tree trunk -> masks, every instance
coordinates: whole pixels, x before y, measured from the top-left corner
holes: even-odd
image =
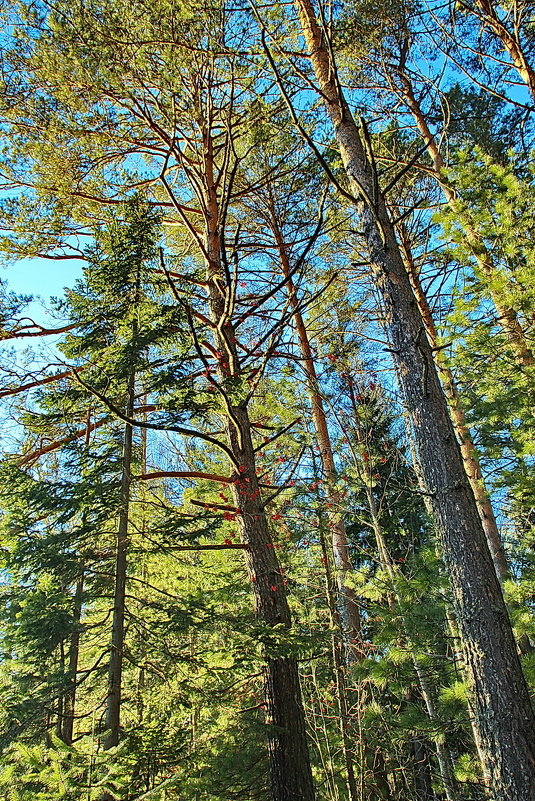
[[[431,773],[429,769],[429,761],[427,753],[428,748],[426,742],[420,738],[414,737],[411,742],[411,746],[413,761],[413,781],[415,794],[418,801],[432,801],[436,797],[433,791]]]
[[[336,480],[336,471],[332,446],[313,356],[306,327],[300,309],[300,305],[291,276],[292,272],[284,239],[276,217],[273,203],[271,203],[271,226],[277,244],[283,274],[290,299],[311,406],[313,422],[325,480],[326,499],[330,506],[328,510],[329,528],[331,532],[331,545],[336,572],[337,598],[342,629],[349,661],[354,661],[365,656],[361,646],[361,620],[360,611],[354,590],[347,586],[345,577],[354,570],[350,559],[346,528],[340,509],[340,498],[333,485]]]
[[[119,520],[116,541],[116,555],[113,612],[110,657],[108,671],[108,693],[106,703],[105,725],[107,732],[104,744],[106,750],[116,746],[119,742],[124,642],[125,603],[130,497],[132,452],[133,448],[133,432],[131,424],[126,424],[124,430],[122,465],[120,493],[120,503]],[[131,420],[134,411],[135,373],[133,367],[128,381],[126,414]]]
[[[335,77],[335,66],[309,0],[296,0],[301,25],[322,98],[334,128],[342,159],[360,217],[372,264],[372,276],[385,308],[385,319],[424,482],[423,491],[427,493],[449,572],[457,615],[461,628],[464,650],[486,764],[492,777],[496,796],[500,801],[523,801],[535,795],[535,720],[505,605],[471,487],[468,481],[421,317],[379,187],[373,162],[365,147],[366,131],[356,125]]]
[[[487,288],[498,315],[499,322],[509,341],[519,366],[527,367],[535,365],[535,357],[527,341],[525,333],[518,319],[516,311],[505,303],[493,286],[492,277],[495,270],[491,256],[478,233],[474,222],[469,212],[463,208],[456,195],[454,188],[444,174],[444,160],[430,130],[422,110],[414,94],[412,85],[404,73],[400,71],[399,76],[401,81],[403,98],[412,114],[422,137],[433,165],[435,177],[443,192],[448,204],[454,213],[464,232],[465,241],[473,255],[482,277],[487,280]]]
[[[502,584],[510,575],[509,567],[489,495],[485,486],[477,452],[468,427],[455,381],[452,372],[441,357],[440,352],[437,348],[438,334],[429,305],[414,264],[406,228],[402,224],[400,231],[401,252],[409,277],[435,361],[449,406],[453,424],[460,446],[465,468],[476,502],[498,578]]]
[[[329,529],[331,533],[331,549],[335,570],[336,593],[330,597],[335,598],[337,613],[333,621],[338,628],[344,643],[334,643],[334,649],[344,753],[350,799],[357,801],[357,790],[350,744],[349,719],[347,715],[347,700],[345,691],[344,662],[350,665],[367,657],[362,645],[360,610],[354,589],[347,586],[346,576],[354,570],[350,557],[346,528],[340,509],[341,500],[334,486],[336,471],[332,446],[314,360],[306,326],[301,313],[299,301],[291,276],[292,271],[285,242],[271,201],[271,226],[277,244],[283,274],[290,299],[311,406],[313,423],[325,480],[325,496],[328,504],[327,513]],[[367,743],[363,739],[362,744],[363,759],[367,767],[365,772],[372,775],[371,781],[366,781],[367,798],[380,801],[391,798],[391,792],[386,777],[383,756],[372,753]],[[365,694],[362,695],[362,708],[366,706]]]
[[[529,62],[527,54],[522,46],[518,32],[514,35],[499,17],[494,3],[490,0],[474,0],[474,4],[478,10],[477,12],[467,4],[462,3],[464,8],[471,11],[481,22],[485,26],[491,30],[499,40],[511,59],[512,63],[529,90],[535,102],[535,71]]]
[[[243,543],[248,546],[245,552],[248,572],[251,581],[257,617],[265,626],[261,639],[264,650],[264,688],[272,801],[313,801],[315,796],[305,728],[305,717],[301,697],[297,658],[284,655],[278,641],[278,632],[291,629],[291,617],[285,589],[285,581],[272,543],[256,471],[255,456],[248,413],[245,404],[235,404],[225,395],[227,442],[237,465],[236,476],[232,489],[235,508],[239,509],[238,520]],[[240,375],[240,368],[228,299],[230,290],[222,267],[219,208],[214,171],[213,142],[209,132],[205,132],[204,152],[204,170],[206,193],[204,200],[206,225],[205,250],[206,276],[211,319],[215,326],[214,335],[218,358],[218,375],[220,384]]]
[[[475,745],[482,771],[482,777],[486,792],[486,798],[492,785],[491,778],[486,769],[486,764],[484,756],[484,748],[481,741],[479,730],[476,724],[474,713],[473,703],[468,695],[467,702],[468,712]],[[446,606],[446,614],[449,632],[452,643],[460,643],[460,637],[457,622],[450,607]],[[467,672],[462,651],[459,651],[455,645],[455,654],[454,659],[462,677],[466,682],[466,676]]]
[[[380,565],[390,579],[392,590],[389,594],[389,607],[394,610],[398,605],[405,632],[406,647],[410,653],[420,690],[430,722],[435,723],[437,718],[433,694],[426,676],[419,663],[416,649],[408,633],[403,617],[401,600],[397,585],[396,572],[382,531],[376,499],[373,493],[371,481],[372,477],[371,467],[365,464],[364,469],[365,473],[364,484],[371,524],[377,546]],[[445,743],[438,739],[434,742],[439,771],[447,801],[455,801],[457,794],[453,763],[450,750]],[[361,426],[353,384],[350,377],[349,382],[349,390],[355,421],[358,439],[361,445],[364,441],[364,432]]]
[[[479,461],[479,457],[466,421],[461,401],[453,375],[437,348],[438,334],[427,299],[422,287],[414,264],[405,226],[401,224],[400,231],[401,252],[418,305],[435,360],[436,366],[442,381],[442,386],[449,405],[451,417],[460,447],[466,473],[472,489],[498,579],[502,585],[511,575],[501,536],[494,513],[490,497],[486,488]],[[522,635],[518,640],[518,647],[521,654],[526,655],[532,652],[533,648],[527,635]]]
[[[69,674],[69,687],[65,696],[64,707],[64,715],[62,731],[62,740],[68,745],[72,745],[75,713],[77,682],[78,665],[80,645],[80,623],[82,607],[83,590],[84,582],[84,572],[82,567],[81,573],[76,585],[74,597],[74,619],[75,629],[71,635],[70,642],[68,676]]]
[[[353,747],[350,736],[350,729],[351,723],[348,708],[348,703],[346,683],[346,670],[345,645],[340,617],[340,611],[337,602],[337,590],[330,566],[326,540],[321,532],[320,540],[325,567],[326,585],[326,594],[330,615],[330,620],[333,632],[332,637],[332,651],[337,693],[338,713],[346,773],[347,788],[350,801],[359,801],[359,797],[355,772]]]

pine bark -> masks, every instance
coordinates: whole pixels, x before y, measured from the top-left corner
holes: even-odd
[[[531,65],[527,54],[520,40],[518,29],[515,24],[514,34],[499,16],[495,4],[492,0],[474,0],[475,9],[462,2],[463,7],[469,9],[480,21],[482,25],[490,29],[501,43],[511,59],[512,63],[529,90],[533,100],[535,101],[535,71]]]
[[[296,0],[302,30],[322,98],[334,128],[336,138],[360,218],[371,259],[372,276],[385,310],[385,319],[424,483],[450,576],[457,616],[460,623],[464,652],[475,702],[475,710],[486,762],[498,801],[522,801],[535,795],[535,720],[504,601],[448,411],[425,330],[378,183],[372,159],[366,148],[365,130],[356,124],[335,77],[335,66],[309,0]]]
[[[451,417],[460,447],[467,476],[474,495],[498,578],[501,584],[510,576],[510,572],[501,537],[489,495],[486,489],[476,448],[466,421],[459,394],[452,372],[440,357],[438,347],[438,334],[427,298],[424,292],[413,260],[406,230],[403,225],[400,230],[401,252],[418,306],[439,374],[442,381],[442,386],[449,405]]]

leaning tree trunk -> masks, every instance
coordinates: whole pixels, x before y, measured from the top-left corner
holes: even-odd
[[[411,82],[404,73],[400,71],[401,93],[415,121],[417,127],[424,141],[433,166],[434,175],[443,192],[448,205],[454,213],[463,231],[465,243],[472,254],[482,277],[487,283],[488,291],[498,315],[499,322],[509,342],[518,364],[523,367],[535,366],[535,357],[514,308],[505,303],[499,291],[495,290],[492,279],[495,270],[492,258],[484,242],[477,232],[477,228],[470,214],[462,205],[458,199],[454,188],[444,173],[444,160],[414,92]]]
[[[402,222],[400,229],[401,252],[411,283],[439,374],[442,380],[442,386],[448,402],[452,422],[459,442],[466,473],[472,489],[498,579],[502,585],[511,575],[509,566],[489,494],[486,488],[476,448],[466,419],[457,387],[452,372],[443,358],[438,347],[438,334],[429,305],[414,263],[406,229]],[[518,640],[519,651],[524,655],[531,653],[533,649],[528,636],[524,634]]]
[[[233,400],[226,393],[226,430],[228,444],[237,468],[232,489],[242,540],[247,547],[245,552],[248,572],[253,592],[256,614],[265,628],[262,637],[264,652],[264,699],[266,713],[271,789],[273,801],[313,801],[315,796],[305,728],[305,713],[302,705],[297,658],[282,654],[277,633],[291,628],[291,616],[285,589],[285,580],[273,546],[256,471],[255,455],[247,406]],[[213,163],[213,142],[208,132],[204,144],[204,168],[207,193],[204,199],[206,224],[205,255],[208,298],[218,360],[218,374],[221,384],[240,376],[241,370],[237,353],[235,329],[232,325],[229,300],[232,289],[227,283],[221,257],[220,217]]]
[[[335,66],[309,0],[296,0],[300,21],[319,89],[332,124],[361,222],[371,259],[373,281],[382,299],[387,327],[424,484],[446,560],[475,704],[475,710],[487,767],[492,778],[497,799],[501,801],[522,801],[535,795],[535,720],[507,612],[472,491],[465,470],[424,327],[379,186],[372,158],[366,153],[364,126],[357,126],[336,80]]]
[[[452,372],[440,355],[438,344],[438,334],[427,298],[423,290],[413,259],[406,229],[402,224],[400,231],[401,252],[419,309],[429,342],[431,346],[444,391],[449,404],[452,421],[460,446],[465,468],[476,502],[500,584],[510,576],[510,572],[497,523],[489,496],[485,486],[477,452],[466,420],[457,388]]]
[[[491,0],[474,0],[475,9],[468,6],[462,6],[472,12],[480,21],[482,25],[490,29],[502,44],[517,72],[530,91],[533,101],[535,101],[535,70],[530,63],[528,55],[520,40],[520,35],[515,24],[512,32],[500,18],[496,9],[496,4]]]

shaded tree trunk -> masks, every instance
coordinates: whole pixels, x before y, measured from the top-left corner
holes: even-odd
[[[362,643],[360,610],[354,589],[347,586],[346,576],[354,571],[350,556],[346,527],[340,510],[341,499],[334,486],[337,476],[332,445],[310,340],[292,277],[292,270],[281,228],[276,216],[273,199],[271,197],[270,208],[272,231],[278,248],[281,267],[289,295],[311,407],[313,421],[325,483],[325,498],[328,505],[327,512],[328,524],[331,535],[331,550],[335,570],[333,578],[328,569],[328,556],[324,551],[332,621],[342,636],[341,642],[333,641],[343,745],[349,796],[354,801],[358,798],[351,743],[350,720],[347,713],[347,696],[345,688],[345,665],[367,658]],[[364,761],[372,778],[365,783],[366,798],[382,800],[392,798],[382,757],[371,752],[367,743],[363,740],[361,744]],[[362,694],[362,707],[366,705],[365,693]]]
[[[344,641],[339,609],[337,603],[337,587],[330,567],[327,543],[322,532],[320,540],[325,567],[326,585],[326,593],[333,633],[332,638],[332,651],[336,685],[336,694],[342,741],[349,801],[359,801],[359,796],[354,765],[354,750],[350,735],[351,720],[349,715],[346,682],[346,665]]]
[[[435,797],[432,786],[432,780],[427,752],[427,743],[420,738],[414,737],[411,742],[411,746],[413,761],[413,778],[414,788],[418,801],[432,801]]]
[[[107,732],[103,748],[110,749],[119,743],[122,682],[122,674],[124,651],[125,605],[130,497],[132,456],[133,448],[133,430],[131,425],[127,423],[124,430],[120,496],[119,520],[116,541],[116,554],[112,627],[110,657],[108,669],[108,693],[106,701],[105,725]],[[134,413],[135,373],[133,368],[129,378],[127,393],[126,415],[131,419]]]
[[[74,597],[74,620],[75,628],[70,638],[69,659],[68,676],[69,674],[69,687],[65,696],[63,712],[64,716],[61,736],[64,742],[68,745],[72,745],[76,702],[77,680],[78,667],[80,644],[80,623],[82,607],[84,580],[84,573],[83,567],[76,586]]]
[[[424,670],[418,661],[417,651],[407,632],[402,610],[401,598],[398,590],[396,573],[383,532],[380,520],[377,502],[372,489],[372,478],[370,466],[364,465],[365,474],[364,484],[371,524],[377,546],[380,566],[389,577],[392,589],[388,598],[389,607],[394,610],[397,606],[405,631],[406,646],[410,654],[429,720],[436,724],[437,717],[433,693]],[[435,750],[441,779],[447,801],[454,801],[457,797],[457,789],[451,752],[445,743],[438,739],[435,743]],[[352,381],[350,377],[349,382],[349,390],[357,432],[359,444],[365,443],[365,433],[362,428]]]

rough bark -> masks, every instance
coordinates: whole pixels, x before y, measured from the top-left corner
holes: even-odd
[[[511,575],[510,569],[490,497],[485,485],[478,454],[469,428],[467,424],[459,393],[452,372],[442,358],[438,346],[438,334],[429,305],[414,264],[405,227],[402,223],[400,230],[401,252],[418,305],[441,380],[443,389],[448,402],[452,421],[460,447],[466,473],[472,489],[498,579],[502,585]],[[526,655],[534,650],[527,635],[522,635],[517,642],[521,654]]]
[[[475,745],[481,767],[484,786],[487,791],[492,787],[491,778],[486,769],[486,764],[484,756],[484,748],[481,740],[480,733],[475,720],[473,705],[472,699],[468,696],[467,701],[468,712]],[[462,677],[466,680],[466,676],[467,672],[462,651],[459,651],[455,644],[460,644],[460,639],[458,626],[452,611],[450,607],[446,606],[446,613],[449,633],[455,649],[454,659]]]
[[[466,472],[474,495],[498,578],[502,584],[510,575],[509,567],[489,495],[486,489],[479,461],[479,457],[466,421],[459,394],[452,372],[441,357],[438,348],[438,334],[429,305],[412,258],[411,250],[405,226],[401,226],[400,231],[401,251],[426,332],[449,406],[452,420],[460,446]]]
[[[322,98],[334,129],[341,156],[356,203],[371,260],[372,277],[382,300],[388,332],[424,483],[450,577],[457,616],[460,623],[464,650],[486,765],[492,778],[497,799],[501,801],[522,801],[535,795],[535,720],[505,605],[472,491],[465,470],[425,330],[378,183],[373,160],[366,147],[366,132],[354,120],[341,91],[326,41],[318,25],[310,0],[296,0],[301,26]]]

